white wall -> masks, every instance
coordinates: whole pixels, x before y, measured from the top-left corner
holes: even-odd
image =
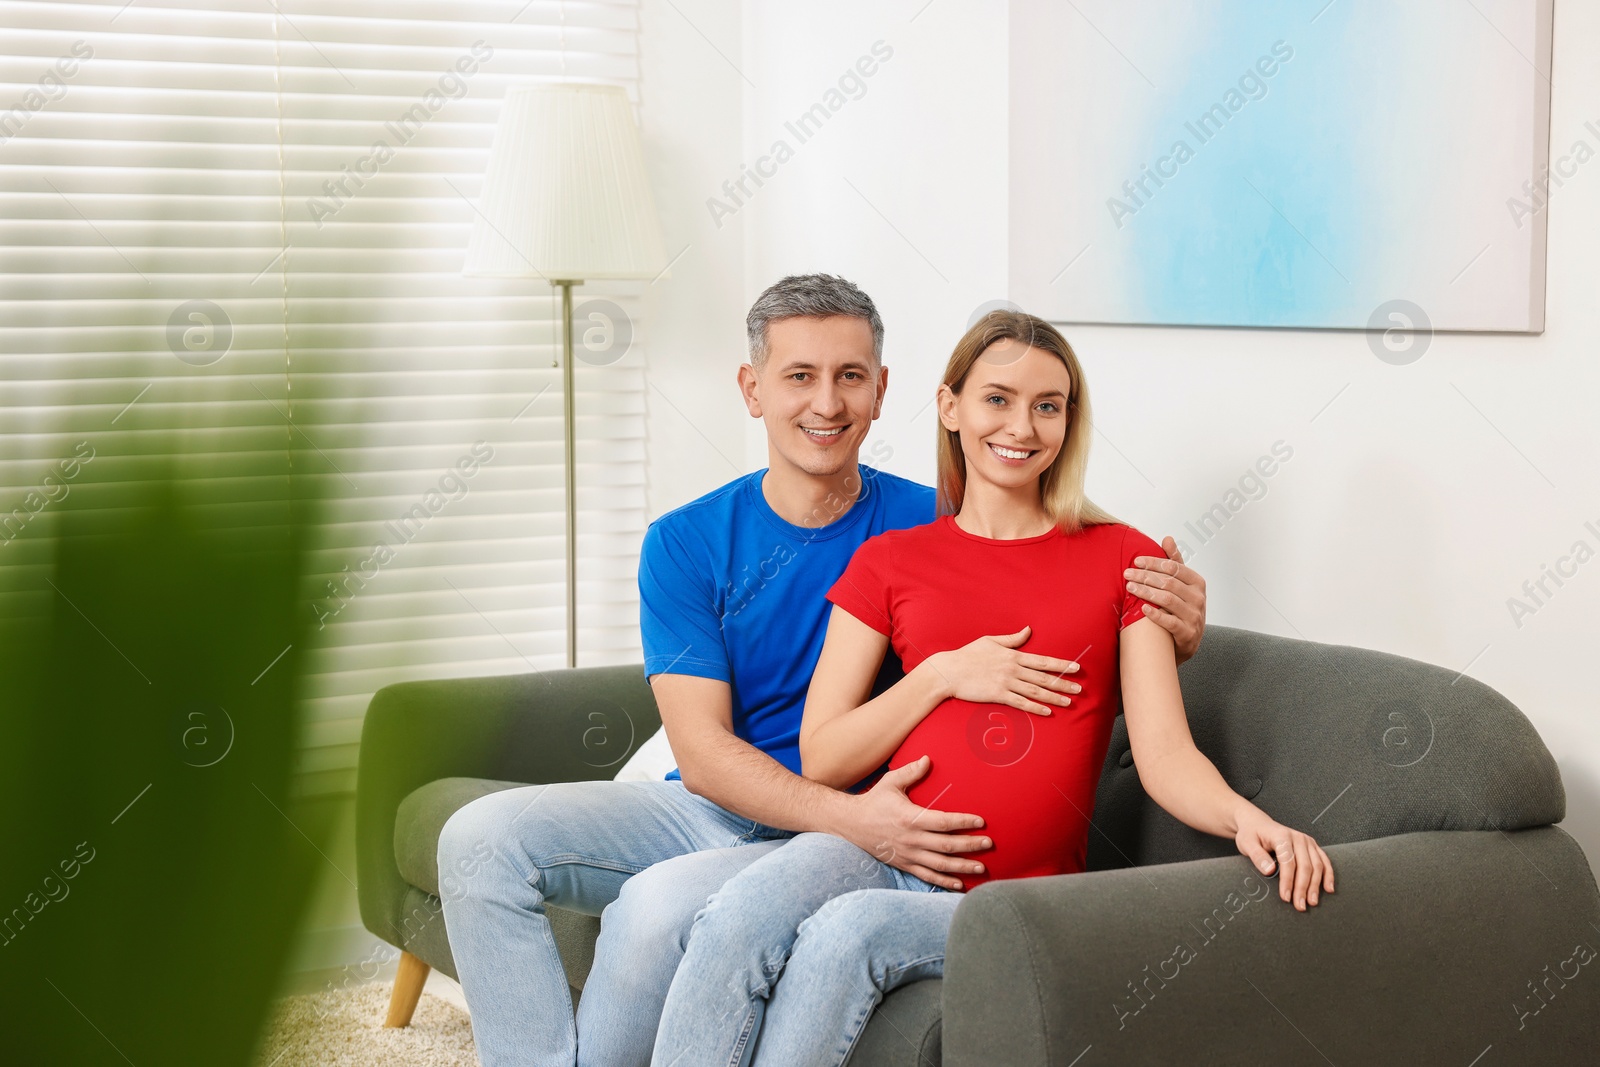
[[[1170,533],[1189,543],[1209,586],[1212,622],[1385,650],[1463,670],[1508,695],[1534,723],[1561,765],[1570,811],[1565,824],[1600,868],[1600,700],[1589,670],[1600,628],[1600,558],[1587,564],[1519,628],[1506,603],[1581,538],[1599,548],[1600,506],[1594,414],[1600,379],[1591,339],[1600,327],[1594,241],[1600,206],[1600,166],[1583,168],[1550,202],[1548,329],[1543,335],[1439,335],[1421,361],[1400,367],[1378,361],[1359,332],[1075,326],[1069,334],[1086,364],[1101,428],[1089,483],[1096,500],[1155,537]],[[873,438],[893,447],[890,470],[930,481],[934,419],[925,405],[949,350],[979,303],[1006,296],[1008,92],[1006,4],[993,0],[853,4],[837,0],[796,5],[646,0],[646,40],[661,58],[645,70],[645,113],[672,251],[693,240],[695,250],[674,270],[670,319],[652,323],[651,378],[697,419],[710,444],[671,411],[651,410],[653,513],[766,463],[761,427],[745,417],[732,385],[747,302],[780,274],[819,269],[846,274],[872,294],[887,319],[891,391]],[[1556,14],[1551,143],[1564,152],[1600,112],[1600,8],[1564,3]],[[1281,439],[1294,454],[1208,545],[1185,530]],[[803,145],[786,128],[880,39],[894,51],[852,99]],[[703,202],[783,137],[795,153],[716,229]],[[731,141],[734,96],[742,108],[739,143]]]
[[[739,401],[733,379],[744,353],[745,289],[742,218],[723,219],[719,228],[704,207],[704,201],[728,175],[738,172],[743,83],[737,70],[717,52],[734,58],[740,52],[741,12],[731,0],[641,0],[640,125],[668,256],[675,257],[668,276],[645,288],[643,338],[648,366],[647,425],[649,514],[653,518],[745,472],[741,419],[748,419]]]

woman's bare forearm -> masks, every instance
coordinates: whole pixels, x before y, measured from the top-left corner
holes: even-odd
[[[930,656],[879,696],[853,709],[829,718],[800,738],[802,770],[806,778],[842,789],[847,788],[882,766],[923,718],[949,696],[947,683]]]
[[[1237,835],[1239,827],[1238,816],[1241,806],[1254,806],[1229,786],[1211,761],[1191,743],[1142,764],[1136,760],[1136,768],[1145,791],[1158,805],[1185,824],[1208,834],[1231,839]]]
[[[1130,624],[1121,631],[1119,652],[1124,712],[1136,770],[1148,796],[1182,823],[1206,833],[1231,838],[1238,834],[1240,806],[1253,806],[1229,787],[1212,762],[1195,746],[1187,722],[1175,663],[1172,635],[1148,618]]]

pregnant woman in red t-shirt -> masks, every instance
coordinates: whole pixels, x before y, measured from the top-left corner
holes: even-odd
[[[1124,574],[1137,556],[1163,556],[1159,545],[1090,504],[1083,489],[1092,421],[1081,367],[1066,340],[1050,324],[1019,312],[995,311],[981,319],[957,344],[938,392],[940,517],[929,525],[884,533],[864,543],[827,597],[835,606],[807,698],[800,738],[804,776],[842,789],[864,781],[886,764],[922,808],[980,812],[990,847],[972,855],[958,886],[941,872],[908,873],[832,834],[802,833],[730,879],[698,917],[666,1002],[652,1061],[658,1065],[842,1065],[883,995],[899,985],[942,974],[945,938],[960,892],[990,879],[1083,872],[1089,820],[1114,718],[1123,711],[1142,786],[1167,812],[1203,832],[1232,838],[1262,873],[1280,872],[1280,897],[1302,911],[1335,887],[1332,866],[1313,838],[1276,822],[1230,788],[1192,741],[1183,708],[1171,635],[1146,615]],[[872,685],[891,646],[905,667],[905,677],[875,698]]]

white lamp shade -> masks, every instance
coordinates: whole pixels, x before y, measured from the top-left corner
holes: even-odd
[[[598,84],[556,83],[515,85],[507,91],[493,143],[463,270],[466,275],[538,277],[550,280],[657,278],[667,265],[631,105],[622,87]]]

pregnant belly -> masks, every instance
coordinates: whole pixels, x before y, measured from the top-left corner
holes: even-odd
[[[937,707],[910,734],[889,761],[892,769],[929,755],[931,765],[928,774],[907,792],[913,802],[934,810],[975,814],[986,820],[982,833],[992,838],[993,848],[968,855],[986,865],[984,875],[959,875],[968,890],[988,880],[1079,872],[1084,869],[1087,835],[1097,781],[1109,740],[1112,717],[1090,708],[1056,708],[1051,716],[1038,716],[1003,706],[950,700]]]

